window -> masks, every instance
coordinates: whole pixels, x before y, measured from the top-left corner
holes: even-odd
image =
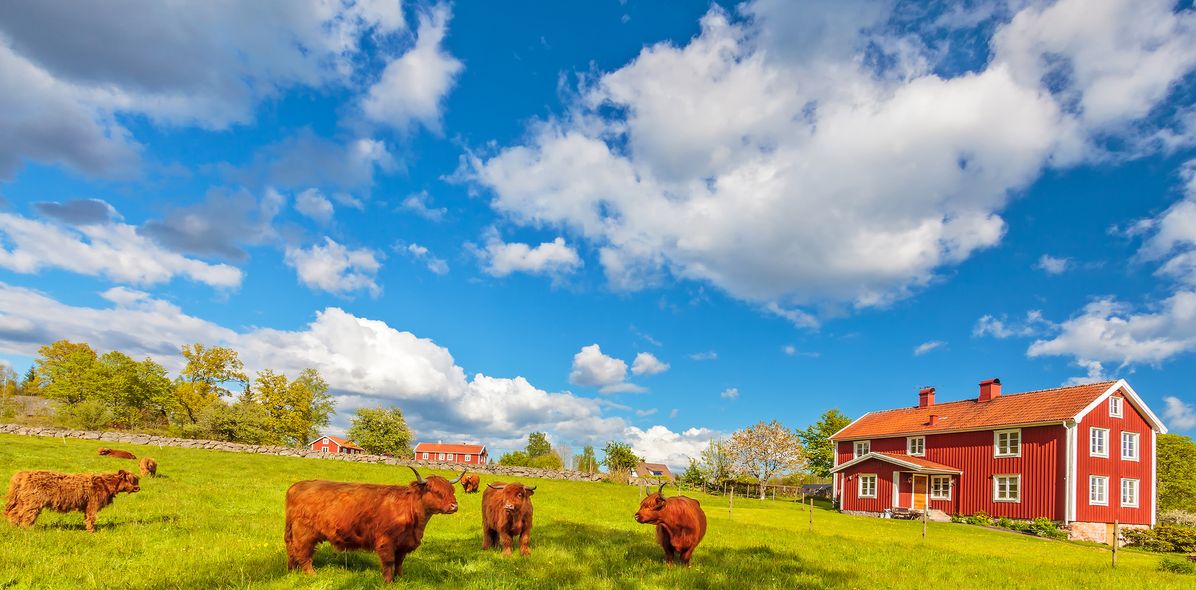
[[[868,454],[870,451],[870,441],[856,441],[854,444],[854,457],[857,458],[864,455]]]
[[[931,486],[930,495],[931,499],[944,500],[950,500],[951,496],[951,476],[931,476]]]
[[[1017,457],[1021,455],[1020,434],[1020,430],[1005,430],[994,432],[995,457]]]
[[[439,453],[439,459],[440,461],[444,461],[445,459],[445,454],[443,453]]]
[[[925,453],[925,437],[907,437],[907,454],[914,456],[923,456]]]
[[[1138,444],[1139,434],[1132,432],[1121,432],[1121,457],[1123,460],[1138,461],[1139,457]]]
[[[994,475],[994,493],[993,500],[999,502],[1020,502],[1020,475]]]
[[[428,460],[429,456],[430,455],[426,452],[422,453],[422,459],[424,460]]]
[[[468,454],[466,454],[464,459],[466,463],[468,463],[472,462],[472,455]]]
[[[859,492],[858,494],[860,498],[877,498],[877,477],[874,473],[867,475],[859,475]]]
[[[1094,427],[1090,429],[1090,456],[1097,457],[1108,457],[1108,429]]]
[[[1096,476],[1090,476],[1090,496],[1089,503],[1092,505],[1108,505],[1108,477],[1104,476]]]
[[[1109,416],[1119,418],[1123,416],[1123,398],[1117,397],[1109,397]]]
[[[1136,479],[1127,479],[1123,478],[1121,481],[1121,496],[1120,505],[1124,507],[1138,507],[1138,497],[1139,481]]]

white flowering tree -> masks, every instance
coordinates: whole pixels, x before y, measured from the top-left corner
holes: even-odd
[[[761,422],[733,433],[728,442],[730,456],[737,471],[755,478],[763,484],[776,475],[791,473],[804,467],[805,459],[800,438],[795,431],[788,429],[776,420],[769,423]],[[765,494],[763,485],[760,485],[760,498],[764,500]]]

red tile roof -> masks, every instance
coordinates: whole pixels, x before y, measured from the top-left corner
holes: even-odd
[[[352,442],[344,438],[328,435],[327,434],[327,438],[328,438],[335,442],[340,446],[346,448],[358,449],[363,450],[363,449]]]
[[[1062,421],[1074,417],[1113,385],[1115,381],[1002,395],[988,402],[980,402],[976,399],[942,403],[926,407],[904,408],[868,413],[835,435],[833,440],[843,440],[974,429],[1058,421]],[[931,414],[938,417],[936,425],[928,424]]]
[[[485,445],[428,443],[421,442],[417,444],[414,450],[416,452],[457,453],[476,454],[484,453]]]
[[[857,463],[863,463],[870,459],[892,462],[899,461],[916,466],[916,471],[961,473],[960,469],[950,466],[900,452],[871,452],[836,467],[831,472],[841,471]]]

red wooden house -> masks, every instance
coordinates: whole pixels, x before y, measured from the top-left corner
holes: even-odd
[[[422,443],[417,444],[414,450],[415,459],[420,460],[459,463],[466,465],[484,465],[488,463],[488,454],[484,445],[464,444]]]
[[[354,454],[364,453],[364,450],[345,438],[325,435],[308,444],[312,451],[335,453]]]
[[[867,413],[831,437],[835,444],[833,492],[844,512],[877,515],[894,508],[929,509],[932,513],[969,515],[981,511],[995,517],[1026,519],[1046,517],[1069,526],[1072,537],[1108,543],[1113,521],[1132,526],[1154,526],[1156,515],[1156,437],[1167,430],[1125,380],[1002,395],[999,379],[981,382],[979,398],[936,404],[934,387],[920,390],[918,406]]]

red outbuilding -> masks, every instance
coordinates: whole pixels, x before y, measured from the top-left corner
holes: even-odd
[[[1044,517],[1068,525],[1072,537],[1109,543],[1114,520],[1129,526],[1154,526],[1157,511],[1156,438],[1167,429],[1125,380],[1002,395],[1000,379],[982,381],[978,398],[935,404],[935,388],[921,389],[918,406],[867,413],[831,437],[835,444],[833,492],[844,512],[879,516],[896,509],[925,510],[939,516],[984,512],[992,516],[1025,519]]]
[[[484,445],[429,443],[419,442],[414,449],[415,460],[459,463],[466,465],[484,465],[488,463],[488,454]]]
[[[364,453],[364,450],[349,440],[339,437],[325,435],[308,444],[311,450],[333,453],[355,454]]]

